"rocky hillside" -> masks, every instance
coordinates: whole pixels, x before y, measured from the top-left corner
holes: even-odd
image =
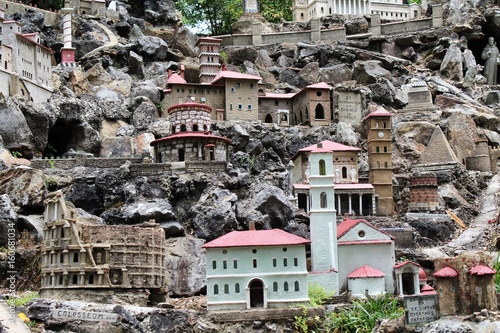
[[[362,148],[360,173],[367,173],[366,134],[363,128],[339,122],[327,127],[294,127],[282,128],[256,122],[222,122],[213,125],[213,133],[232,139],[233,145],[227,173],[180,175],[169,177],[131,175],[128,163],[116,168],[77,167],[69,171],[57,168],[54,162],[42,170],[30,168],[30,160],[36,158],[109,156],[104,143],[119,137],[135,138],[148,132],[157,138],[170,134],[168,120],[158,117],[168,70],[176,71],[185,65],[187,82],[198,77],[196,36],[181,25],[172,1],[120,1],[118,7],[119,19],[109,20],[85,16],[77,17],[75,48],[80,68],[55,68],[53,76],[55,93],[48,103],[36,104],[5,96],[0,97],[0,231],[10,222],[39,237],[42,226],[43,199],[49,190],[59,189],[78,208],[81,215],[94,215],[110,224],[134,224],[153,219],[162,224],[169,238],[172,256],[167,264],[171,272],[170,291],[173,296],[197,295],[204,292],[204,264],[199,245],[234,229],[247,229],[249,221],[255,221],[260,228],[281,228],[302,236],[308,237],[308,218],[291,204],[288,198],[287,165],[291,156],[299,149],[326,139]],[[396,215],[386,218],[372,217],[372,222],[379,225],[413,229],[419,248],[401,249],[399,254],[419,260],[429,269],[433,261],[419,250],[441,245],[454,238],[459,228],[448,218],[436,221],[420,214],[416,219],[406,215],[409,201],[409,177],[413,165],[419,161],[435,126],[439,125],[456,150],[471,152],[476,138],[486,137],[491,146],[500,146],[498,86],[485,85],[480,69],[483,63],[480,54],[488,36],[500,37],[500,13],[491,1],[453,1],[443,3],[445,27],[422,32],[372,39],[350,39],[344,44],[327,41],[315,43],[284,43],[259,47],[226,47],[224,51],[229,69],[261,75],[269,92],[293,92],[313,83],[324,81],[333,86],[365,91],[369,103],[381,105],[395,114],[393,126],[393,155]],[[481,195],[488,186],[492,175],[458,168],[452,172],[437,173],[441,208],[453,211],[466,223],[471,223],[479,211]],[[431,116],[415,113],[410,120],[398,117],[398,111],[408,103],[404,92],[413,77],[427,82],[438,109]],[[23,32],[41,31],[43,43],[57,51],[61,49],[62,33],[60,29],[44,27],[35,11],[14,17],[23,23]],[[344,24],[351,34],[367,32],[369,17],[332,17],[322,20],[323,27]],[[284,23],[279,25],[267,24],[266,31],[307,29],[307,26]],[[474,244],[475,250],[489,247],[492,234],[485,233]],[[6,232],[1,232],[0,247],[6,244]],[[234,29],[245,29],[241,24]]]

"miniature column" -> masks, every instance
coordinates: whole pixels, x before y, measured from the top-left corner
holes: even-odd
[[[402,274],[397,274],[397,280],[398,286],[399,296],[402,297],[404,296],[403,291],[403,287]]]
[[[348,198],[348,213],[351,213],[352,211],[352,194],[349,193]]]
[[[72,14],[74,10],[73,8],[61,8],[61,12],[63,16],[63,36],[64,46],[61,50],[61,64],[65,65],[70,64],[75,64],[75,50],[72,46]]]
[[[416,295],[420,295],[420,291],[419,278],[418,269],[417,272],[413,274],[414,290]]]
[[[361,193],[359,193],[359,215],[363,215],[362,197],[364,195]]]
[[[340,215],[342,214],[341,202],[341,198],[339,193],[337,196],[338,210],[337,214]]]

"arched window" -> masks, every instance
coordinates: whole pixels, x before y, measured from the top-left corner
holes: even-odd
[[[289,291],[289,287],[288,282],[284,282],[284,290],[285,292]]]
[[[267,114],[265,118],[265,123],[273,123],[273,119],[271,115],[269,114]]]
[[[181,132],[186,132],[187,130],[187,128],[185,124],[181,124],[181,127],[180,128]]]
[[[345,167],[342,167],[342,178],[347,178],[347,167],[343,166]]]
[[[185,152],[183,148],[179,148],[178,151],[178,161],[181,162],[185,160]]]
[[[388,168],[388,162],[384,162],[384,167],[387,168]]]
[[[384,153],[387,153],[387,146],[384,146],[383,151],[384,149]]]
[[[214,293],[215,295],[219,294],[219,288],[217,284],[215,284],[214,287]]]
[[[323,208],[327,208],[327,196],[326,192],[322,192],[320,195],[320,207]]]
[[[73,262],[79,262],[79,253],[77,252],[76,251],[73,255]]]
[[[386,128],[387,125],[385,121],[383,124],[383,128]]]
[[[279,283],[275,282],[273,284],[273,290],[274,292],[278,292],[278,284]]]
[[[326,175],[326,165],[324,160],[322,158],[319,162],[319,174],[322,175]]]
[[[378,146],[376,146],[376,153],[379,153],[380,151],[380,147]]]
[[[325,114],[324,109],[321,103],[316,106],[315,113],[315,119],[325,119]]]
[[[176,127],[174,126],[172,126],[171,133],[174,134],[176,133]]]
[[[240,286],[237,282],[235,285],[235,293],[240,293]]]
[[[198,124],[193,124],[192,129],[192,131],[196,132],[200,129],[198,129]]]
[[[294,289],[296,292],[300,291],[300,285],[298,281],[295,281],[294,285]]]
[[[216,269],[217,268],[217,264],[216,260],[213,260],[212,263],[212,269]]]
[[[229,286],[230,285],[226,284],[224,286],[224,292],[225,294],[229,294]]]
[[[63,283],[63,277],[61,274],[59,277],[59,285],[62,285]]]

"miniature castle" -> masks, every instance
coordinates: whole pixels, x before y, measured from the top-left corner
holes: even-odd
[[[381,19],[393,21],[409,20],[420,17],[427,7],[427,1],[423,0],[421,5],[414,3],[408,4],[408,1],[398,0],[381,0],[377,1],[369,0],[294,0],[292,7],[292,13],[295,22],[307,22],[313,19],[320,18],[329,15],[337,14],[348,15],[364,15],[379,14]]]
[[[132,293],[138,295],[137,304],[144,305],[155,297],[162,297],[165,274],[165,235],[163,230],[158,224],[150,223],[135,226],[119,225],[114,226],[101,224],[91,220],[78,217],[72,204],[64,200],[61,191],[48,194],[45,205],[42,251],[42,272],[40,294],[45,297],[86,300],[93,297],[93,293],[101,293],[105,291],[113,291],[118,298],[123,294],[125,299]]]
[[[54,52],[40,43],[40,38],[38,33],[21,34],[21,24],[15,21],[6,20],[4,10],[0,9],[0,22],[1,26],[0,33],[1,48],[0,59],[0,80],[6,84],[0,85],[0,92],[5,96],[15,96],[22,99],[35,102],[45,102],[51,97],[53,89],[52,80],[52,65],[55,61],[53,55]]]

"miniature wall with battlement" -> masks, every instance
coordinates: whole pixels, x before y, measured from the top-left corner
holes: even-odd
[[[6,16],[11,16],[16,13],[21,13],[25,12],[29,8],[33,9],[40,13],[44,14],[44,26],[56,26],[59,21],[59,11],[51,11],[45,10],[32,6],[23,4],[23,3],[10,0],[0,0],[0,8],[5,11]]]

